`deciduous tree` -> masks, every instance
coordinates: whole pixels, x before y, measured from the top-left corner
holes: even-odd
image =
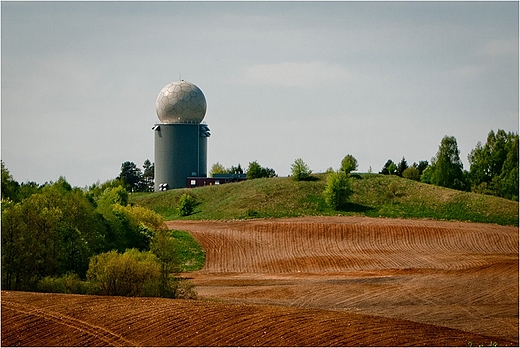
[[[210,177],[213,177],[214,174],[226,174],[228,173],[228,169],[226,169],[223,165],[218,162],[214,164],[213,164],[209,172]]]
[[[402,174],[403,177],[409,179],[419,181],[421,176],[419,171],[415,166],[411,166],[404,170]]]
[[[311,177],[312,171],[306,163],[301,158],[297,158],[291,166],[291,175],[294,180],[298,181],[302,181],[307,180]]]
[[[463,165],[459,155],[460,153],[455,137],[451,136],[445,136],[441,141],[436,157],[432,158],[432,164],[431,183],[435,185],[462,190],[465,190],[465,185],[463,171]]]
[[[493,130],[489,132],[486,143],[483,146],[480,141],[467,157],[470,164],[469,176],[472,190],[476,192],[495,195],[511,199],[518,200],[518,167],[518,134],[508,133],[499,129],[496,134]]]
[[[247,172],[247,179],[266,178],[271,178],[276,176],[274,169],[265,167],[261,167],[261,166],[257,161],[249,162],[249,166]]]
[[[151,245],[151,250],[156,256],[160,266],[160,281],[159,292],[161,297],[176,297],[176,283],[174,277],[174,275],[178,274],[181,270],[180,260],[178,256],[176,241],[171,235],[169,231],[165,229],[157,230]]]
[[[347,175],[351,173],[353,171],[357,170],[358,166],[358,163],[356,159],[351,154],[347,154],[343,159],[341,162],[341,168],[339,168],[347,174]]]

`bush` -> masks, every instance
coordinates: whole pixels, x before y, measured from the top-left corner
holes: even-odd
[[[292,178],[297,181],[302,181],[307,180],[311,178],[312,171],[304,161],[300,158],[297,158],[291,166],[291,168]]]
[[[179,271],[178,257],[175,253],[175,241],[167,235],[165,230],[155,241],[152,247],[153,252],[141,252],[136,249],[131,249],[122,254],[112,251],[92,257],[87,275],[91,288],[90,293],[111,296],[142,296],[196,299],[196,293],[192,284],[187,280],[174,277],[175,273]]]
[[[159,295],[162,297],[175,297],[176,293],[176,286],[173,281],[172,274],[180,272],[181,268],[180,259],[177,250],[177,242],[170,234],[168,230],[157,231],[156,235],[151,245],[151,251],[156,256],[160,269],[158,285]]]
[[[80,294],[86,294],[91,293],[91,287],[89,282],[82,281],[77,274],[73,273],[68,273],[60,277],[53,277],[47,276],[40,280],[37,285],[37,290],[41,292],[50,293],[57,293]]]
[[[402,172],[402,176],[405,178],[413,180],[419,181],[421,177],[419,169],[413,166],[407,168]]]
[[[349,198],[353,192],[352,192],[351,188],[351,184],[349,179],[344,171],[340,171],[338,172],[329,174],[327,180],[327,185],[324,191],[324,196],[325,200],[333,209],[337,210],[341,210],[346,208]]]
[[[194,209],[197,204],[196,198],[187,193],[184,193],[180,198],[178,203],[178,207],[179,215],[182,216],[188,216],[192,214],[193,214]]]
[[[387,190],[386,191],[386,198],[391,200],[392,199],[398,196],[399,196],[399,187],[397,183],[395,182],[391,182],[388,186]]]
[[[91,259],[86,277],[93,283],[100,295],[123,296],[157,296],[157,288],[160,275],[159,265],[154,254],[150,252],[140,252],[135,249],[131,249],[122,254],[112,251],[97,255]]]

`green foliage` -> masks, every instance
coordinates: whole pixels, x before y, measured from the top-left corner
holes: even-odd
[[[191,194],[185,193],[180,198],[178,204],[178,212],[180,216],[188,216],[192,214],[197,204],[197,200]]]
[[[135,191],[139,191],[139,184],[141,180],[142,176],[142,171],[133,162],[127,161],[121,165],[121,172],[118,177],[120,179],[126,184],[125,188],[131,192]]]
[[[249,166],[247,172],[247,179],[269,178],[272,178],[277,176],[273,168],[261,167],[261,166],[257,161],[249,162]]]
[[[169,235],[169,232],[165,230],[158,230],[151,244],[151,251],[156,257],[160,266],[159,283],[159,293],[161,297],[175,297],[175,288],[172,284],[172,278],[173,274],[179,273],[181,269],[180,264],[180,260],[176,251],[177,247],[175,239]]]
[[[519,139],[518,134],[508,133],[499,129],[496,134],[492,131],[488,134],[487,143],[483,146],[479,141],[468,157],[470,165],[469,177],[472,190],[476,192],[495,195],[509,199],[518,200],[519,185],[518,144]]]
[[[386,192],[385,191],[387,199],[391,200],[399,196],[399,185],[395,182],[391,182],[388,186]]]
[[[125,184],[121,179],[112,179],[114,180],[109,180],[103,183],[98,182],[88,187],[86,194],[90,201],[96,204],[97,200],[109,189],[117,188],[119,187],[124,188]],[[126,197],[128,197],[128,194],[125,189]]]
[[[68,273],[64,275],[59,277],[54,277],[48,276],[40,280],[37,285],[37,291],[41,292],[50,293],[57,293],[80,294],[92,294],[91,283],[81,280],[77,274],[73,273]]]
[[[163,219],[159,214],[137,205],[128,205],[128,194],[119,180],[92,185],[88,192],[72,186],[61,176],[57,181],[40,186],[33,185],[24,193],[18,189],[12,200],[6,199],[2,201],[2,245],[1,280],[3,289],[70,293],[90,293],[110,295],[139,296],[138,295],[192,298],[196,295],[190,282],[174,276],[180,271],[200,269],[204,263],[204,253],[194,239],[185,232],[178,232],[174,237],[166,231]],[[13,180],[3,166],[4,181]]]
[[[403,157],[402,159],[396,167],[396,175],[403,177],[403,173],[408,167],[408,165],[406,159]]]
[[[209,172],[211,178],[215,174],[243,174],[243,169],[242,169],[240,164],[239,163],[237,167],[233,166],[229,168],[224,167],[223,165],[218,162],[214,164],[213,164]]]
[[[150,252],[140,252],[135,249],[131,249],[122,254],[112,251],[94,256],[90,261],[87,277],[100,295],[121,296],[137,296],[152,295],[156,293],[158,284],[157,282],[160,276],[160,269],[154,254]]]
[[[31,181],[23,183],[19,183],[14,179],[9,171],[5,165],[3,161],[1,161],[1,175],[2,173],[1,192],[2,196],[1,196],[3,203],[8,201],[15,202],[20,202],[24,199],[36,193],[41,193],[43,188],[43,187],[47,185],[41,185],[41,186],[36,183]],[[64,180],[64,177],[59,179]]]
[[[230,166],[232,167],[228,169],[228,173],[231,174],[243,174],[243,169],[241,168],[241,164],[239,163],[237,167],[233,166]]]
[[[9,171],[5,165],[3,161],[0,161],[1,167],[1,200],[7,199],[12,201],[16,201],[17,194],[19,186],[18,182],[15,181]]]
[[[97,200],[98,209],[102,212],[106,209],[109,210],[112,205],[123,205],[123,206],[128,204],[128,192],[121,186],[106,188]]]
[[[445,136],[441,141],[437,155],[432,160],[432,168],[430,182],[435,185],[461,190],[465,190],[466,184],[463,172],[463,165],[459,156],[460,152],[455,137],[451,136]]]
[[[413,180],[419,181],[421,176],[418,168],[414,166],[406,168],[402,173],[402,176],[405,178]]]
[[[156,214],[149,213],[142,209],[144,208],[127,206],[128,194],[124,188],[119,186],[112,188],[107,188],[97,200],[97,210],[103,217],[106,222],[106,229],[105,238],[108,250],[114,249],[122,252],[127,249],[134,248],[141,250],[147,249],[152,236],[153,230],[157,229],[162,223],[162,218]]]
[[[147,158],[143,165],[143,170],[137,167],[135,163],[128,161],[124,162],[121,166],[121,171],[117,179],[121,180],[126,190],[130,192],[149,192],[153,191],[154,181],[154,165]]]
[[[335,210],[342,210],[346,209],[349,198],[353,192],[352,192],[351,188],[351,184],[349,179],[344,171],[329,174],[327,180],[327,185],[323,193],[325,198],[326,203],[330,206]]]
[[[424,170],[421,176],[421,177],[420,181],[423,183],[429,184],[433,183],[431,181],[433,170],[432,166],[428,165]]]
[[[146,159],[144,163],[143,164],[143,172],[140,184],[138,185],[141,191],[148,192],[153,192],[154,188],[154,177],[155,171],[153,162],[152,164],[149,159]]]
[[[196,298],[196,293],[188,280],[175,277],[176,273],[180,271],[178,260],[174,253],[176,248],[174,239],[169,235],[168,231],[162,230],[157,235],[153,242],[152,251],[143,252],[135,249],[130,249],[121,254],[113,251],[97,255],[91,259],[87,275],[91,293],[114,296],[146,296],[180,298]]]
[[[397,171],[397,166],[392,161],[388,167],[388,174],[391,175],[395,175]]]
[[[218,162],[214,164],[213,164],[211,168],[210,167],[209,176],[212,177],[213,177],[214,174],[227,174],[228,172],[228,171],[223,165]]]
[[[6,273],[2,280],[3,285],[9,288],[31,288],[39,278],[72,271],[79,274],[85,274],[88,264],[88,258],[103,248],[103,239],[102,230],[104,226],[94,208],[80,190],[63,191],[59,183],[52,186],[46,187],[42,193],[34,194],[20,203],[2,209],[2,225],[3,229],[2,242],[3,261],[2,270]]]
[[[389,175],[395,175],[397,170],[397,167],[394,162],[390,159],[389,158],[380,172],[380,174]]]
[[[135,248],[139,250],[147,250],[155,230],[162,227],[162,218],[157,214],[141,207],[137,206],[130,206],[112,205],[114,220],[111,220],[112,224],[112,230],[117,234],[116,243],[114,249],[121,251],[130,248]]]
[[[301,158],[297,158],[291,166],[291,175],[294,180],[298,181],[302,181],[307,180],[311,177],[312,171],[306,163]]]
[[[343,158],[341,162],[341,166],[340,170],[345,172],[347,175],[356,170],[357,170],[358,166],[358,162],[357,161],[352,155],[348,154]]]
[[[50,284],[64,275],[71,273],[77,274],[81,278],[86,276],[90,257],[111,250],[123,251],[129,248],[137,248],[141,250],[148,250],[155,231],[164,228],[162,217],[154,212],[139,206],[128,206],[128,194],[124,188],[117,185],[117,181],[93,185],[91,191],[86,192],[78,188],[74,188],[61,176],[57,181],[41,186],[36,185],[33,193],[19,200],[21,194],[18,190],[17,201],[2,201],[2,285],[3,289],[26,290],[35,290],[43,284]],[[43,279],[47,279],[45,283],[38,283]]]
[[[21,290],[25,288],[35,275],[33,274],[29,263],[32,256],[28,244],[31,240],[31,236],[26,225],[26,221],[21,203],[9,205],[2,203],[2,231],[1,235],[2,241],[1,245],[2,249],[1,255],[2,257],[2,289],[12,289]]]
[[[420,163],[418,164],[414,163],[413,166],[417,168],[419,171],[419,176],[420,174],[421,176],[424,171],[429,165],[428,161],[423,160],[418,162]]]

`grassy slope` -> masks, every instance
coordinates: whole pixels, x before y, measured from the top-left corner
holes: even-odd
[[[290,217],[312,215],[361,215],[373,217],[414,218],[422,218],[496,223],[506,225],[518,225],[518,202],[511,201],[496,197],[457,191],[431,185],[424,184],[394,176],[388,176],[373,174],[365,174],[352,179],[353,193],[348,209],[342,212],[334,211],[327,206],[322,195],[326,182],[326,175],[319,174],[316,181],[297,182],[287,178],[259,179],[238,183],[189,189],[181,189],[149,194],[134,194],[131,198],[131,202],[150,208],[164,216],[168,220],[181,218],[176,211],[178,198],[187,191],[193,194],[200,203],[196,208],[194,214],[183,219],[230,219]]]
[[[177,254],[179,258],[180,263],[182,266],[182,271],[185,272],[195,271],[200,269],[204,266],[205,260],[205,253],[200,245],[188,232],[182,231],[177,231],[175,230],[170,232],[176,241]]]

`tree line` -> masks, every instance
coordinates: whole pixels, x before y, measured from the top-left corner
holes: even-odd
[[[444,136],[436,154],[431,160],[431,165],[426,161],[421,161],[409,167],[404,157],[397,165],[390,158],[385,164],[379,174],[395,175],[435,185],[459,190],[498,196],[504,198],[518,201],[519,187],[519,161],[518,134],[498,129],[496,133],[492,130],[488,133],[487,142],[483,145],[480,141],[467,157],[470,165],[469,171],[464,170],[457,143],[456,138],[452,136]]]
[[[144,162],[142,170],[134,162],[126,161],[122,163],[120,173],[116,179],[118,179],[128,192],[154,192],[154,163],[151,163],[148,159]],[[266,178],[276,177],[277,175],[274,169],[267,167],[262,167],[257,161],[250,162],[245,172],[240,165],[227,168],[217,162],[211,168],[209,172],[210,178],[214,174],[246,174],[247,179]]]
[[[177,296],[178,283],[174,277],[180,268],[175,249],[176,243],[165,226],[162,217],[149,209],[129,204],[125,183],[120,179],[94,184],[87,189],[73,188],[62,176],[56,181],[42,185],[16,183],[2,161],[2,248],[1,281],[3,290],[60,291],[117,295]],[[108,282],[116,287],[107,287]]]
[[[443,136],[436,155],[432,158],[430,164],[426,159],[409,165],[404,156],[397,164],[389,158],[379,173],[385,175],[395,175],[405,178],[439,186],[460,190],[497,196],[518,201],[519,197],[519,164],[518,134],[499,129],[496,133],[492,130],[488,134],[486,144],[478,143],[468,156],[470,167],[469,171],[464,170],[456,138],[452,136]],[[335,173],[332,167],[327,170],[327,174],[333,174],[330,180],[335,183],[330,185],[342,189],[342,197],[348,198],[350,190],[348,186],[348,177],[351,172],[357,170],[357,160],[349,153],[343,159],[339,170]],[[291,177],[299,181],[304,180],[312,180],[312,171],[302,159],[298,158],[291,166]],[[260,166],[257,161],[250,163],[246,172],[248,179],[277,176],[274,169]],[[227,168],[217,162],[210,170],[210,174],[230,174],[243,173],[241,166]],[[329,189],[329,196],[333,190]],[[341,173],[345,172],[345,178]]]
[[[209,176],[212,177],[216,174],[246,174],[246,179],[269,178],[278,177],[274,169],[267,167],[262,167],[256,160],[249,163],[249,164],[245,171],[242,168],[240,162],[236,167],[234,166],[227,168],[218,162],[212,165],[209,172]]]

